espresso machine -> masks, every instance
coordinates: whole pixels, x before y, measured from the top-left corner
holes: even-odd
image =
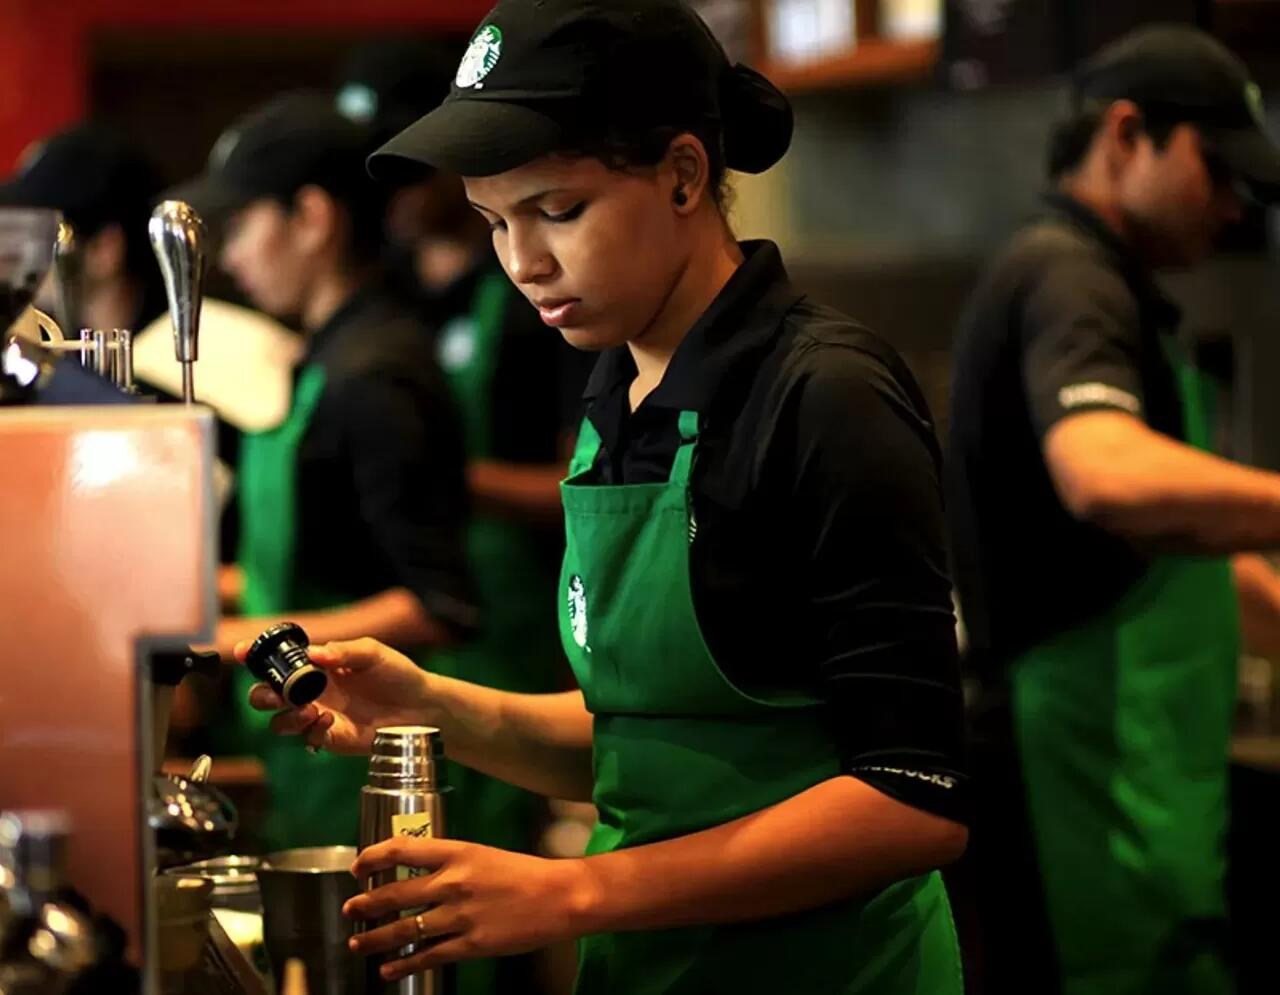
[[[125,404],[133,393],[132,331],[127,329],[76,329],[80,306],[81,266],[74,230],[56,211],[38,208],[0,208],[0,347],[0,405],[33,404]],[[53,260],[58,321],[31,304]],[[82,374],[58,360],[65,354],[78,354],[80,369],[97,376]],[[63,329],[71,329],[75,337],[68,339]]]
[[[132,352],[133,330],[121,328],[100,329],[80,327],[82,264],[74,229],[53,210],[25,209],[0,209],[0,245],[13,245],[14,253],[0,262],[0,294],[0,327],[10,329],[18,315],[29,306],[49,266],[43,247],[51,239],[57,320],[33,308],[28,327],[35,331],[26,338],[52,354],[78,354],[80,363],[127,394],[136,393]],[[192,404],[194,365],[198,357],[199,321],[205,258],[205,228],[198,214],[186,202],[167,200],[155,208],[147,229],[164,282],[174,334],[174,355],[182,370],[182,401]],[[7,333],[8,342],[21,344],[19,335]]]
[[[0,562],[0,631],[5,675],[0,701],[0,812],[54,813],[65,837],[65,877],[90,906],[119,927],[127,959],[139,970],[142,995],[158,995],[168,931],[160,869],[228,852],[237,826],[235,807],[208,781],[207,757],[186,778],[157,773],[164,754],[173,689],[189,673],[218,669],[217,655],[194,652],[190,645],[210,640],[216,618],[216,501],[213,494],[213,422],[210,413],[191,404],[204,262],[204,228],[191,206],[170,200],[157,207],[148,229],[168,294],[177,362],[182,364],[185,405],[161,404],[134,393],[129,330],[76,329],[80,308],[75,234],[54,211],[0,207],[0,454],[6,485],[0,489],[0,538],[7,550]],[[62,327],[50,317],[36,314],[37,338],[14,330],[52,266]],[[253,992],[252,975],[232,967],[199,991]],[[47,825],[47,817],[26,816],[26,825]]]

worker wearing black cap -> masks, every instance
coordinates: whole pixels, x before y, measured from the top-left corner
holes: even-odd
[[[365,955],[423,945],[381,969],[392,977],[456,959],[509,953],[581,936],[579,994],[796,992],[953,995],[961,991],[959,953],[938,866],[956,857],[966,840],[954,623],[944,553],[938,454],[924,400],[901,360],[881,339],[792,289],[775,245],[735,241],[722,208],[725,167],[760,173],[785,155],[793,131],[789,103],[765,78],[729,61],[705,26],[682,0],[504,0],[477,30],[444,103],[373,156],[375,175],[427,164],[459,173],[510,278],[569,343],[601,354],[586,392],[588,407],[563,493],[568,543],[555,610],[580,690],[548,695],[509,694],[418,670],[394,651],[368,642],[317,646],[312,657],[332,675],[331,695],[274,719],[277,730],[344,753],[368,749],[374,726],[392,714],[438,725],[453,759],[547,795],[595,801],[599,817],[586,858],[549,860],[451,840],[396,840],[364,850],[355,872],[400,865],[432,871],[349,901],[352,917],[403,916],[354,940]],[[251,696],[265,710],[279,705],[266,687]]]
[[[484,624],[478,639],[432,655],[432,671],[505,690],[538,693],[561,690],[571,682],[553,614],[545,609],[554,602],[560,558],[564,548],[559,487],[572,450],[590,358],[547,331],[537,312],[509,281],[492,249],[489,225],[469,204],[459,176],[436,168],[391,191],[387,228],[411,282],[410,295],[437,335],[437,352],[463,416],[467,438],[469,486],[475,509],[467,532],[470,563],[477,584]],[[339,109],[369,125],[387,141],[432,109],[447,95],[462,47],[411,39],[371,41],[350,54],[336,99]],[[454,792],[449,814],[451,837],[531,853],[547,806],[534,795],[460,765],[450,765],[449,782]],[[509,974],[522,968],[516,961],[501,964],[501,977],[481,977],[496,965],[467,964],[457,979],[461,993],[525,988]]]
[[[970,664],[986,688],[975,728],[987,766],[976,766],[980,805],[975,835],[990,991],[1109,995],[1228,992],[1232,986],[1225,961],[1224,854],[1228,759],[1240,629],[1263,650],[1280,647],[1279,585],[1261,557],[1228,554],[1280,546],[1280,478],[1209,455],[1211,394],[1174,342],[1179,313],[1153,282],[1153,270],[1192,265],[1207,256],[1220,229],[1239,215],[1246,195],[1273,199],[1280,190],[1280,151],[1264,133],[1258,91],[1240,62],[1210,37],[1191,29],[1159,26],[1139,30],[1098,53],[1075,76],[1072,114],[1052,137],[1049,167],[1053,187],[1040,218],[1016,236],[987,273],[971,302],[957,342],[948,461],[948,492],[961,611],[968,630]]]
[[[161,185],[157,172],[132,141],[107,124],[89,122],[61,131],[32,146],[24,155],[17,173],[0,187],[0,205],[57,208],[75,229],[80,269],[77,291],[79,313],[72,320],[80,327],[141,329],[165,310],[164,290],[147,235],[147,221]],[[49,283],[37,304],[54,313]],[[67,338],[76,338],[78,327],[63,329]]]
[[[284,615],[302,625],[314,641],[373,634],[405,648],[438,647],[473,633],[477,622],[462,542],[467,510],[461,424],[421,323],[379,284],[383,197],[363,170],[368,134],[336,112],[325,95],[300,93],[279,97],[236,123],[216,142],[206,174],[178,192],[202,211],[227,218],[220,263],[256,305],[276,317],[297,316],[308,338],[286,421],[271,431],[245,436],[239,467],[241,617],[222,620],[216,643],[229,657],[231,647]],[[315,757],[268,739],[264,748],[274,797],[264,836],[271,847],[353,843],[363,767],[353,759]],[[263,718],[245,709],[249,731],[265,729]]]
[[[399,290],[423,311],[432,327],[438,327],[441,307],[432,307],[431,293],[453,283],[473,266],[471,245],[453,245],[469,232],[470,212],[456,176],[433,169],[389,189],[386,223],[387,247],[391,274]],[[369,41],[351,51],[341,66],[334,104],[343,115],[369,129],[375,147],[382,145],[439,103],[449,87],[461,47],[446,41],[407,37],[392,37]]]

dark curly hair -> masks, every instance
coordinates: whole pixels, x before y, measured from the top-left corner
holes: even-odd
[[[673,125],[629,130],[614,127],[599,134],[578,137],[563,151],[566,155],[596,158],[610,170],[621,171],[654,166],[662,160],[674,139],[681,134],[688,133],[698,138],[706,150],[709,166],[708,187],[717,206],[725,212],[731,204],[731,191],[721,131],[713,122],[682,127]]]

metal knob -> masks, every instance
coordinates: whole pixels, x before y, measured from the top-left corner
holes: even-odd
[[[64,220],[58,225],[54,254],[55,287],[57,302],[58,319],[64,336],[75,336],[79,326],[81,306],[82,262],[74,229],[70,223]]]
[[[183,366],[183,397],[186,404],[193,401],[193,365],[198,357],[199,322],[205,261],[205,226],[196,211],[184,201],[163,201],[154,211],[148,225],[148,234],[164,280],[174,334],[176,359]]]

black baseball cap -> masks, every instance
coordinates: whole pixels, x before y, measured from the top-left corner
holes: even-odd
[[[369,130],[338,113],[330,96],[320,92],[302,91],[280,95],[236,121],[215,141],[204,174],[168,193],[171,198],[189,201],[202,215],[222,216],[260,199],[271,198],[287,201],[304,186],[316,184],[343,201],[359,200],[376,188],[364,172],[363,159],[371,145]]]
[[[426,164],[467,176],[494,175],[554,151],[571,150],[597,135],[662,127],[714,126],[722,137],[728,167],[758,174],[778,162],[789,146],[794,118],[788,100],[767,79],[743,65],[731,65],[717,39],[684,0],[501,0],[477,29],[456,71],[448,96],[439,107],[395,137],[370,157],[369,170],[378,178],[395,178]]]
[[[1076,70],[1073,89],[1076,100],[1133,100],[1152,120],[1196,125],[1219,156],[1260,200],[1280,201],[1280,149],[1266,131],[1261,91],[1240,59],[1209,34],[1182,25],[1154,25],[1135,30],[1100,51]]]
[[[406,37],[387,37],[365,42],[348,53],[339,72],[334,105],[341,114],[369,128],[377,145],[381,145],[439,105],[449,92],[463,45],[445,41]]]
[[[82,235],[92,235],[109,223],[128,223],[148,213],[161,184],[153,165],[128,138],[106,124],[89,122],[61,131],[32,146],[23,156],[16,173],[0,186],[0,205],[59,209]]]

